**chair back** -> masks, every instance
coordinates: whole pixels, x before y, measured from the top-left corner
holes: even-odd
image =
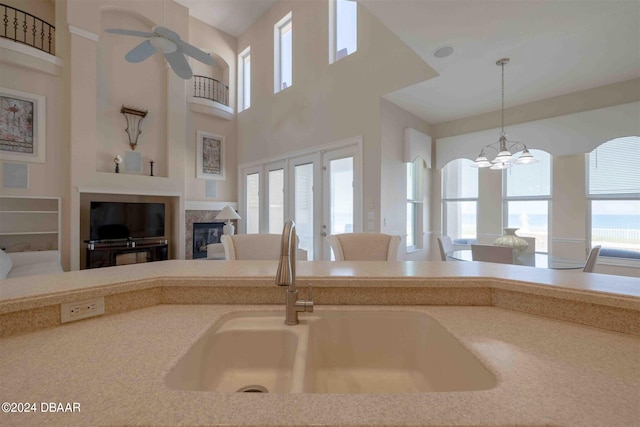
[[[593,272],[594,269],[598,258],[601,247],[600,245],[599,245],[592,248],[586,260],[585,265],[583,269],[583,272]]]
[[[397,252],[400,241],[400,236],[393,236],[381,233],[347,233],[341,234],[326,236],[333,250],[335,261],[364,261],[368,260],[397,261]]]
[[[533,254],[535,253],[535,237],[533,237],[517,236],[526,241],[527,241],[528,245],[528,246],[524,253],[528,253]]]
[[[454,246],[451,238],[445,235],[437,238],[441,259],[443,261],[448,261],[449,259],[447,253],[454,250]]]
[[[471,247],[473,261],[479,261],[508,264],[514,264],[514,259],[513,248],[507,246],[487,245],[476,245],[472,244]]]
[[[224,249],[226,260],[279,260],[280,256],[281,242],[282,236],[279,234],[250,234],[228,235],[224,234],[220,239]],[[296,260],[307,260],[307,251],[298,248],[296,254]]]

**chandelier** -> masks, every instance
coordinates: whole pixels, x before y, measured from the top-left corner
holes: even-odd
[[[501,66],[502,70],[502,85],[501,128],[500,138],[497,142],[484,146],[472,166],[479,168],[489,168],[495,170],[500,170],[509,168],[514,164],[526,164],[537,163],[538,161],[529,151],[526,145],[522,142],[512,141],[508,140],[504,127],[504,66],[509,62],[509,58],[502,58],[496,62],[496,65]],[[485,152],[493,149],[497,154],[493,160],[489,161]],[[522,152],[516,160],[512,153],[512,149],[516,152],[521,150]]]

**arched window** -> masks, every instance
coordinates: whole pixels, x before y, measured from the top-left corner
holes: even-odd
[[[588,187],[587,191],[590,202],[590,246],[602,245],[601,256],[628,258],[640,258],[640,168],[640,136],[631,136],[611,140],[602,144],[587,155],[588,169]]]
[[[517,165],[503,171],[504,190],[503,195],[506,227],[514,227],[519,229],[517,233],[519,236],[535,238],[535,252],[548,252],[549,209],[551,197],[551,172],[552,158],[550,154],[542,150],[530,149],[531,154],[539,161],[537,163]]]
[[[442,192],[443,214],[443,234],[451,237],[454,243],[463,244],[475,243],[477,236],[477,212],[478,190],[478,169],[472,167],[473,161],[466,159],[455,159],[448,163],[442,170]]]

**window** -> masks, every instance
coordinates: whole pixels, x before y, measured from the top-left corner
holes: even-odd
[[[590,236],[591,246],[602,245],[601,256],[627,258],[640,258],[640,173],[637,168],[640,163],[640,137],[632,136],[612,140],[604,143],[587,155],[588,167],[588,197],[590,201]]]
[[[330,26],[329,33],[330,37],[329,42],[329,62],[333,63],[353,53],[357,50],[357,2],[350,0],[329,0],[329,20]]]
[[[463,244],[475,243],[477,234],[477,211],[478,189],[478,169],[472,167],[473,161],[466,159],[457,159],[450,162],[443,168],[442,179],[443,223],[443,234],[451,237],[454,243]]]
[[[248,109],[251,104],[251,58],[250,47],[248,47],[241,52],[238,58],[238,92],[239,106],[238,110],[241,111]]]
[[[406,246],[408,251],[417,250],[422,247],[422,238],[423,198],[424,192],[423,188],[424,172],[424,160],[419,157],[411,163],[406,164],[407,195],[406,228]]]
[[[290,12],[274,26],[274,93],[277,93],[286,88],[292,86],[292,13]]]
[[[269,170],[268,173],[268,191],[267,195],[268,199],[268,233],[277,234],[281,234],[284,226],[284,168]]]
[[[541,150],[531,149],[531,154],[540,161],[531,164],[515,165],[503,171],[505,209],[506,227],[518,228],[517,235],[535,238],[535,252],[548,252],[549,209],[551,196],[551,155]]]
[[[294,180],[294,219],[296,223],[297,233],[299,240],[299,247],[308,251],[308,260],[314,260],[314,163],[296,163],[300,160],[293,160]]]
[[[246,174],[246,222],[247,226],[246,231],[247,234],[258,233],[260,232],[260,186],[260,173],[254,173]]]

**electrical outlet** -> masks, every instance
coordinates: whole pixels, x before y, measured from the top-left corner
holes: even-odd
[[[105,310],[105,306],[104,297],[99,297],[93,299],[81,301],[70,302],[61,304],[61,323],[64,323],[87,318],[104,314]]]

